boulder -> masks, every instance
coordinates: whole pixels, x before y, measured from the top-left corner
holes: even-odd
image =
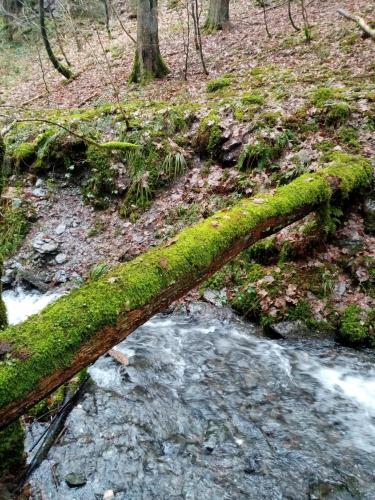
[[[35,251],[42,255],[45,255],[57,253],[59,247],[59,243],[49,237],[44,235],[43,233],[39,233],[34,239],[32,243],[32,246]]]
[[[272,336],[276,338],[291,339],[296,339],[304,337],[309,334],[309,330],[306,325],[300,320],[293,321],[283,321],[273,324],[269,326],[269,332]]]

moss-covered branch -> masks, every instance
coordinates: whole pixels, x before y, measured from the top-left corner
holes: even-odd
[[[61,124],[47,119],[37,118],[24,118],[15,120],[14,123],[21,122],[36,122],[45,123],[50,125],[55,126],[67,132],[77,138],[81,140],[85,143],[96,147],[100,149],[111,150],[122,150],[120,151],[134,150],[140,147],[136,144],[119,141],[110,141],[103,143],[98,142],[91,138],[86,135],[81,134],[76,132],[69,128]]]
[[[92,282],[62,298],[22,324],[10,327],[0,333],[0,345],[3,353],[0,365],[0,427],[12,421],[34,404],[123,339],[153,315],[203,281],[243,250],[257,241],[277,231],[331,200],[333,196],[347,197],[353,190],[366,186],[371,182],[372,170],[370,163],[363,158],[336,153],[327,167],[318,172],[304,175],[270,194],[243,200],[231,209],[223,210],[202,222],[183,231],[166,245],[149,251],[130,262],[118,266],[98,281]]]

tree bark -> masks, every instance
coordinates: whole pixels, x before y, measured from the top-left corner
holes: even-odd
[[[0,362],[0,428],[13,421],[28,409],[125,338],[139,326],[205,280],[246,248],[263,238],[302,218],[309,213],[330,202],[334,196],[347,197],[353,190],[368,186],[372,181],[372,164],[362,158],[337,153],[331,165],[321,171],[307,174],[278,189],[272,194],[263,194],[255,198],[245,199],[230,209],[225,209],[200,223],[184,230],[162,247],[153,249],[131,261],[120,265],[98,280],[90,282],[49,306],[42,313],[33,316],[23,323],[0,332],[0,346],[7,362]]]
[[[162,58],[159,47],[158,28],[158,9],[157,0],[138,0],[137,23],[137,45],[134,63],[130,81],[136,83],[146,83],[156,78],[163,78],[169,71]]]
[[[50,44],[46,27],[45,22],[45,13],[44,0],[39,0],[39,14],[41,34],[46,51],[51,62],[57,71],[67,79],[71,79],[73,75],[71,71],[66,67],[59,62],[54,53]]]
[[[206,21],[204,26],[206,31],[215,31],[224,29],[229,23],[229,0],[210,0],[209,4],[209,8]]]

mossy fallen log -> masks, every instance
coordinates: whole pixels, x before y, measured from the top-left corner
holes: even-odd
[[[372,172],[371,163],[360,157],[335,153],[330,164],[316,173],[309,173],[278,189],[274,193],[243,200],[232,208],[223,210],[196,225],[184,230],[165,245],[151,250],[131,261],[116,267],[98,281],[91,282],[67,295],[21,324],[7,328],[0,333],[0,428],[14,420],[29,408],[127,336],[145,321],[209,277],[226,263],[250,245],[290,224],[323,205],[330,203],[333,197],[347,198],[353,190],[367,186],[371,182]]]

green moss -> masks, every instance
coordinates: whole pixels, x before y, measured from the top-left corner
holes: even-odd
[[[107,151],[98,148],[94,146],[89,146],[86,153],[87,162],[90,168],[91,173],[89,178],[83,187],[82,192],[86,201],[97,208],[104,208],[108,207],[111,198],[116,192],[116,174],[115,170],[111,169],[110,161],[110,157]]]
[[[30,164],[35,159],[37,151],[37,146],[35,142],[22,142],[13,149],[12,154],[16,161],[18,167],[25,163],[26,164]]]
[[[138,149],[140,147],[136,144],[131,143],[127,142],[115,141],[109,141],[104,143],[100,143],[100,148],[103,149],[111,151],[113,150],[126,151]]]
[[[188,281],[193,287],[203,278],[213,262],[221,261],[226,251],[241,240],[249,246],[262,236],[277,230],[282,226],[268,228],[269,221],[288,216],[288,220],[303,207],[306,211],[314,209],[333,195],[327,176],[335,176],[345,191],[370,183],[372,172],[370,163],[358,157],[352,157],[349,169],[346,161],[334,163],[322,171],[305,175],[278,189],[272,195],[263,194],[261,204],[258,199],[245,199],[230,209],[223,210],[178,234],[173,241],[165,246],[153,249],[131,261],[118,266],[95,282],[91,282],[65,296],[19,325],[9,327],[0,333],[0,341],[11,344],[11,351],[7,361],[0,361],[0,408],[4,408],[11,402],[23,396],[38,385],[42,379],[59,369],[69,366],[81,348],[107,327],[116,325],[119,317],[125,326],[128,312],[141,308],[150,303],[167,288],[179,281]],[[263,232],[252,237],[255,228],[261,228]],[[20,352],[28,354],[20,359]]]
[[[224,88],[230,86],[232,79],[229,77],[221,77],[209,81],[208,83],[207,81],[207,91],[208,93],[212,93]]]
[[[14,253],[26,234],[29,226],[27,219],[27,212],[25,208],[14,208],[10,207],[4,207],[2,213],[2,218],[0,226],[0,262],[1,262]]]
[[[237,168],[240,170],[244,170],[257,168],[262,169],[266,168],[271,162],[279,157],[288,143],[291,138],[292,140],[292,135],[290,131],[285,131],[273,137],[273,136],[265,138],[260,138],[253,143],[247,146],[242,150],[237,163]]]
[[[220,123],[220,116],[215,111],[211,111],[207,116],[202,119],[193,142],[195,149],[203,156],[208,156],[212,158],[219,158],[221,151],[221,145],[223,141],[222,134],[222,129]]]
[[[279,112],[275,112],[269,111],[259,115],[259,122],[258,127],[275,127],[280,120],[283,114]]]
[[[350,118],[351,114],[351,109],[348,103],[344,102],[335,102],[331,103],[327,103],[325,107],[323,108],[322,113],[322,118],[327,126],[336,126],[345,123]]]
[[[366,344],[368,341],[368,326],[366,322],[366,314],[358,305],[351,305],[346,308],[342,316],[339,334],[341,341],[347,344],[357,346]]]
[[[324,108],[328,102],[333,101],[339,98],[343,95],[343,89],[339,88],[329,87],[320,87],[315,89],[312,96],[312,101],[313,105],[320,109]]]
[[[247,105],[252,104],[260,106],[263,106],[265,103],[265,98],[262,94],[258,93],[253,93],[247,92],[242,95],[241,100],[242,104]]]
[[[24,462],[25,457],[24,450],[24,442],[25,434],[23,426],[20,421],[16,421],[0,431],[0,477],[9,473],[18,473]]]

